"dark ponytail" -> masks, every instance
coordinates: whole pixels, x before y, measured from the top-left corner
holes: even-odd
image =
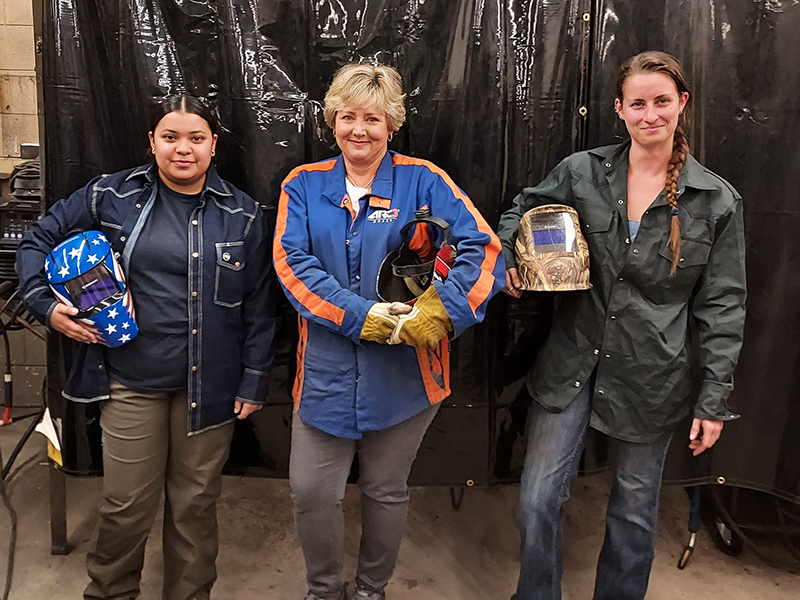
[[[203,101],[196,97],[185,95],[179,95],[167,98],[158,105],[151,115],[149,132],[154,132],[158,124],[164,116],[172,112],[184,112],[198,115],[206,121],[213,135],[218,134],[218,121],[214,114],[206,105]]]

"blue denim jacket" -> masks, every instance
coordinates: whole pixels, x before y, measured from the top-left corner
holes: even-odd
[[[233,420],[233,400],[257,404],[265,403],[268,386],[268,374],[274,354],[276,279],[271,263],[271,237],[262,211],[253,199],[221,179],[212,165],[207,174],[205,186],[189,227],[189,282],[188,299],[190,364],[187,374],[187,386],[190,405],[189,432],[195,433]],[[46,325],[57,303],[46,281],[44,267],[45,255],[74,229],[100,229],[110,241],[126,272],[132,251],[157,196],[156,167],[152,164],[96,178],[67,198],[54,203],[47,215],[26,233],[18,249],[17,266],[22,298],[33,314]],[[109,389],[105,363],[105,346],[72,342],[68,372],[62,393],[69,401],[86,402],[108,399]]]

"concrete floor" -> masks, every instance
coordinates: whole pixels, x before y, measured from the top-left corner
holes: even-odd
[[[518,489],[515,485],[485,489],[469,489],[459,512],[451,509],[448,488],[414,488],[407,532],[395,577],[388,588],[389,600],[507,600],[515,589],[518,539],[514,518]],[[305,593],[303,559],[293,528],[287,481],[226,477],[219,507],[221,544],[218,564],[219,578],[213,594],[217,600],[300,600]],[[44,456],[44,438],[37,434],[29,443],[16,465],[24,465],[9,482],[12,502],[19,514],[19,535],[11,600],[79,600],[86,581],[84,562],[97,511],[101,485],[100,479],[68,479],[68,536],[73,549],[68,556],[51,556],[50,551],[47,469]],[[713,599],[738,600],[800,600],[800,577],[768,567],[747,550],[738,558],[729,558],[715,549],[706,533],[700,534],[696,553],[684,572],[675,568],[686,539],[687,495],[678,487],[663,490],[660,528],[648,600]],[[595,563],[603,535],[603,511],[609,494],[606,475],[581,478],[575,483],[567,513],[564,600],[591,599]],[[159,599],[161,562],[160,537],[157,532],[150,539],[142,587],[145,600]],[[357,489],[349,486],[345,506],[348,527],[346,577],[353,579],[359,532]],[[0,586],[4,580],[9,525],[8,514],[0,508]],[[28,423],[24,421],[0,429],[4,460]]]

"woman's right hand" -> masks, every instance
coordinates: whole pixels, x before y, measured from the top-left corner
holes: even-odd
[[[522,285],[519,279],[517,268],[509,268],[506,272],[506,284],[502,291],[515,298],[520,298],[522,294]]]
[[[50,315],[49,323],[50,327],[71,338],[79,342],[88,343],[97,343],[101,339],[87,327],[72,317],[78,314],[78,309],[64,304],[59,303],[54,308]]]

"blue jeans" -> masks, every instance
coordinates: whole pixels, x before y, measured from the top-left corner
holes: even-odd
[[[535,403],[521,485],[521,569],[515,600],[561,600],[564,506],[569,496],[570,485],[575,477],[590,418],[593,383],[591,379],[562,413],[549,413]],[[594,600],[641,600],[645,596],[653,557],[662,473],[667,450],[672,436],[671,431],[652,443],[621,442],[616,471],[616,478],[607,510],[605,538],[597,569]]]

